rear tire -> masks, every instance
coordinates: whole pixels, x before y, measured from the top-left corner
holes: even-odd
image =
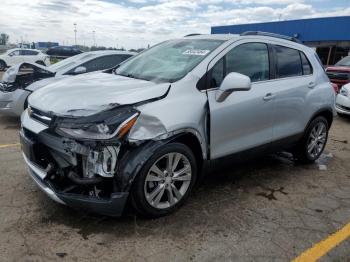
[[[319,116],[312,120],[305,132],[302,139],[300,141],[295,150],[294,155],[295,158],[298,162],[306,164],[308,163],[312,163],[319,158],[323,151],[327,142],[329,128],[327,120],[323,116]]]
[[[183,144],[179,143],[170,143],[163,146],[153,154],[143,167],[137,177],[133,185],[131,192],[131,201],[136,211],[141,215],[145,217],[154,218],[170,214],[183,205],[189,196],[194,184],[196,180],[197,167],[195,158],[191,150]]]
[[[0,60],[0,71],[4,71],[5,70],[7,66],[5,62],[2,60]]]

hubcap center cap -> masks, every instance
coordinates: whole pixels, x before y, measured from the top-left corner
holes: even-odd
[[[166,177],[165,179],[165,183],[169,184],[171,181],[171,177]]]

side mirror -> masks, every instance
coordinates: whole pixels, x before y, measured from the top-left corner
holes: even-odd
[[[87,72],[87,71],[86,67],[82,66],[80,66],[76,68],[75,67],[74,74],[82,74]]]
[[[219,102],[223,102],[232,92],[237,91],[247,91],[251,89],[251,81],[249,77],[245,75],[238,73],[233,72],[226,75],[219,88],[216,92],[216,101]]]

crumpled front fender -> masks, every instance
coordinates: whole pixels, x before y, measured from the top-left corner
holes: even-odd
[[[122,192],[128,192],[130,189],[134,180],[141,170],[144,165],[151,156],[162,146],[172,141],[178,137],[177,135],[164,140],[153,140],[147,141],[142,144],[138,146],[128,150],[119,161],[118,167],[116,173],[116,177],[119,186],[118,190]]]

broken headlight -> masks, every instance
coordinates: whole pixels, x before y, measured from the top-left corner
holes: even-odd
[[[75,139],[86,140],[108,140],[116,137],[120,139],[125,136],[132,127],[136,121],[139,115],[138,110],[128,108],[120,110],[117,109],[100,113],[101,114],[85,117],[80,118],[62,119],[61,122],[59,118],[57,121],[57,125],[56,129],[57,133],[61,133],[62,135],[71,137]],[[102,118],[106,117],[106,119]]]

